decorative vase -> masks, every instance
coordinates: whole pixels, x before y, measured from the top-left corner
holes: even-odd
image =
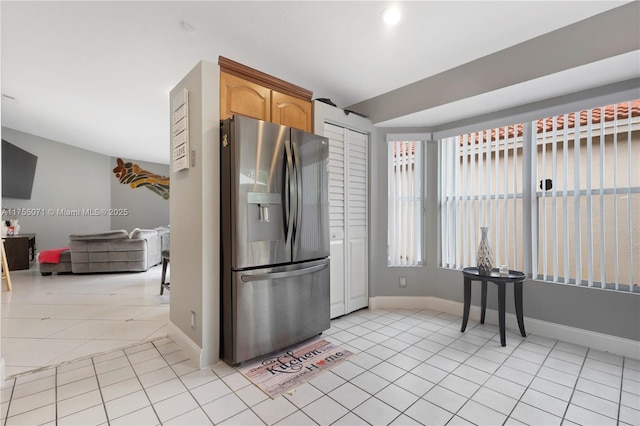
[[[481,227],[481,240],[478,249],[477,253],[476,260],[478,271],[481,275],[490,275],[492,270],[494,266],[494,260],[493,255],[488,239],[488,227]]]

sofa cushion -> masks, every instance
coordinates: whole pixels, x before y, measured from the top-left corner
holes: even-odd
[[[149,237],[158,235],[158,231],[154,229],[142,229],[136,228],[131,232],[130,237],[130,239],[145,239]]]
[[[170,232],[170,228],[164,226],[160,226],[155,228],[159,235],[163,235],[171,233]]]
[[[86,234],[71,234],[68,238],[72,241],[95,240],[100,240],[119,239],[128,238],[128,234],[126,230],[114,230],[100,233]]]

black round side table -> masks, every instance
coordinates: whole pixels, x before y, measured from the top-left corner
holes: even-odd
[[[525,274],[519,271],[509,270],[508,275],[500,276],[498,269],[493,269],[490,275],[481,275],[476,267],[469,267],[462,270],[464,278],[464,308],[461,332],[465,331],[468,322],[471,299],[471,281],[480,281],[482,285],[481,323],[484,324],[485,320],[487,292],[487,282],[494,282],[498,287],[499,326],[501,345],[506,347],[505,324],[505,301],[506,283],[514,283],[514,295],[516,315],[520,331],[522,336],[526,338],[523,319],[523,315],[522,284],[525,278]]]

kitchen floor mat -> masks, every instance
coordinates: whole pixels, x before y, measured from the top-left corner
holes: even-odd
[[[272,398],[289,391],[333,367],[343,362],[355,354],[350,351],[342,349],[326,339],[317,338],[256,359],[238,367],[237,370]]]

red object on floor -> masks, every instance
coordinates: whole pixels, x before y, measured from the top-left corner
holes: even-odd
[[[46,250],[41,252],[38,257],[39,263],[59,263],[60,257],[63,252],[69,250],[69,247],[64,247],[60,248]]]

